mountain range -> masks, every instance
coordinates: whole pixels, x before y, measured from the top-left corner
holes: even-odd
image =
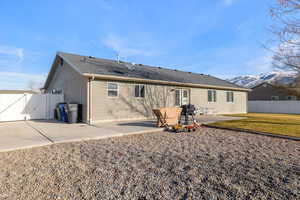
[[[275,82],[281,84],[287,85],[291,84],[295,82],[297,76],[297,72],[293,71],[271,71],[271,72],[259,74],[260,75],[249,75],[239,76],[226,80],[238,85],[243,86],[249,88],[251,88],[264,82],[273,83]]]

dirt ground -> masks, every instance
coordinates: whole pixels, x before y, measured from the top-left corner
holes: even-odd
[[[0,153],[0,199],[50,199],[178,199],[296,199],[300,199],[300,143],[293,141],[243,133],[204,128],[195,133],[182,133],[178,134],[163,132],[83,142],[60,144],[12,152]]]

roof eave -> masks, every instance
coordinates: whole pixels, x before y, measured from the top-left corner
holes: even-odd
[[[227,87],[208,85],[202,84],[184,83],[172,81],[155,80],[138,78],[130,77],[125,77],[109,75],[104,75],[88,73],[83,73],[84,76],[88,78],[95,78],[105,80],[109,80],[128,81],[133,81],[147,83],[159,84],[177,86],[182,86],[198,88],[209,88],[214,89],[231,90],[249,92],[253,90],[246,88],[241,88]]]
[[[62,55],[61,56],[61,52],[57,52],[55,56],[55,58],[53,62],[49,73],[48,72],[48,76],[44,85],[43,89],[47,89],[48,88],[52,78],[56,70],[56,67],[58,58],[62,58],[65,62],[69,64],[69,66],[75,70],[75,71],[81,75],[83,75],[80,71],[75,65]]]
[[[55,71],[55,68],[54,70],[58,57],[58,53],[56,53],[55,57],[52,64],[49,72],[44,85],[43,89],[47,89],[49,85],[50,81],[51,80],[53,75]]]

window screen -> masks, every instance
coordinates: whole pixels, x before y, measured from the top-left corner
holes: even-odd
[[[297,97],[295,96],[288,96],[287,95],[286,100],[297,100]]]
[[[228,92],[226,92],[227,102],[234,102],[234,93],[230,91]]]
[[[272,95],[271,100],[275,101],[279,100],[279,96],[273,96]]]
[[[187,98],[188,96],[188,91],[187,90],[183,90],[183,97]]]
[[[208,102],[216,102],[217,98],[216,100],[216,90],[208,90]]]
[[[107,86],[108,96],[111,97],[117,97],[118,95],[118,83],[108,82]]]
[[[134,93],[135,97],[142,97],[142,99],[145,95],[145,86],[143,85],[138,84],[140,85],[135,85],[135,88]]]
[[[180,106],[181,102],[180,95],[180,90],[175,90],[175,104],[176,106]]]

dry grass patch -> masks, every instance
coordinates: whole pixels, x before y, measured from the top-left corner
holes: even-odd
[[[254,113],[251,113],[247,114],[241,114],[231,115],[229,116],[242,117],[247,117],[247,118],[239,120],[228,121],[212,123],[211,125],[218,126],[244,129],[269,133],[276,134],[286,135],[296,137],[300,137],[300,115],[284,114],[274,114]]]

